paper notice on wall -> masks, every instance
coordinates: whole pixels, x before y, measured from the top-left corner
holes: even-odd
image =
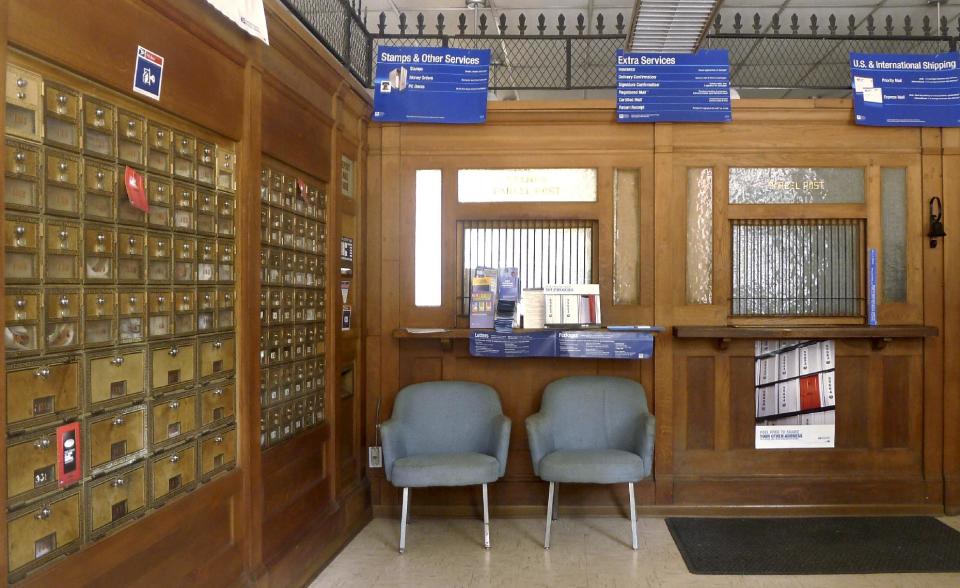
[[[266,19],[262,0],[206,0],[210,4],[245,31],[252,36],[261,39],[265,44],[269,44],[267,30]]]
[[[760,449],[805,448],[828,448],[835,446],[835,346],[833,341],[761,340],[755,344],[755,448]]]

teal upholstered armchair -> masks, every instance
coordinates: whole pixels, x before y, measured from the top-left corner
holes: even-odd
[[[636,525],[634,483],[651,475],[655,432],[655,419],[649,412],[644,388],[635,381],[619,377],[580,376],[564,378],[550,383],[546,388],[542,399],[540,412],[527,418],[526,425],[534,471],[542,479],[549,482],[547,517],[544,547],[549,550],[551,521],[555,511],[559,483],[628,484],[633,550],[638,548]]]
[[[411,385],[400,390],[396,398],[391,419],[381,425],[385,477],[395,486],[403,489],[400,540],[400,554],[405,551],[405,528],[408,512],[410,487],[483,485],[484,548],[489,548],[489,520],[487,484],[495,481],[505,473],[511,423],[502,413],[501,403],[495,390],[488,385],[462,381],[439,381]]]

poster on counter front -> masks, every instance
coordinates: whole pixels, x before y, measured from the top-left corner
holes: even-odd
[[[812,448],[833,448],[835,443],[835,392],[836,386],[835,369],[836,365],[834,340],[756,340],[755,345],[755,448],[760,449]]]
[[[377,60],[374,84],[374,120],[385,122],[470,124],[484,123],[486,119],[487,95],[489,86],[490,50],[473,50],[446,48],[380,46],[377,51]]]
[[[960,127],[960,54],[955,52],[934,55],[850,53],[855,119],[856,124],[871,126],[943,127]]]

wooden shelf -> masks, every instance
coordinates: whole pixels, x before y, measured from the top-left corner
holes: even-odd
[[[938,328],[929,326],[920,326],[898,325],[870,327],[866,326],[843,326],[829,325],[825,326],[806,325],[802,326],[677,326],[673,327],[674,337],[687,339],[696,338],[716,339],[719,349],[726,349],[731,339],[870,339],[875,350],[883,349],[888,341],[895,339],[932,337],[938,335]]]

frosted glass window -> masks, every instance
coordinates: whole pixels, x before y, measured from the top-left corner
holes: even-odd
[[[615,174],[615,204],[614,251],[614,304],[639,304],[639,240],[640,236],[639,183],[640,174],[638,169],[616,169]]]
[[[499,202],[595,202],[597,198],[597,169],[562,169],[458,169],[458,201],[466,203]]]
[[[687,185],[687,218],[686,223],[687,241],[686,278],[686,300],[688,304],[712,304],[713,248],[713,168],[689,168],[688,172]]]
[[[729,168],[729,204],[792,204],[815,203],[864,203],[864,170],[860,168]]]
[[[882,226],[882,245],[883,297],[886,302],[905,302],[906,295],[906,168],[881,168]]]
[[[417,170],[416,175],[415,261],[415,306],[434,307],[441,305],[442,290],[441,283],[441,170]]]

